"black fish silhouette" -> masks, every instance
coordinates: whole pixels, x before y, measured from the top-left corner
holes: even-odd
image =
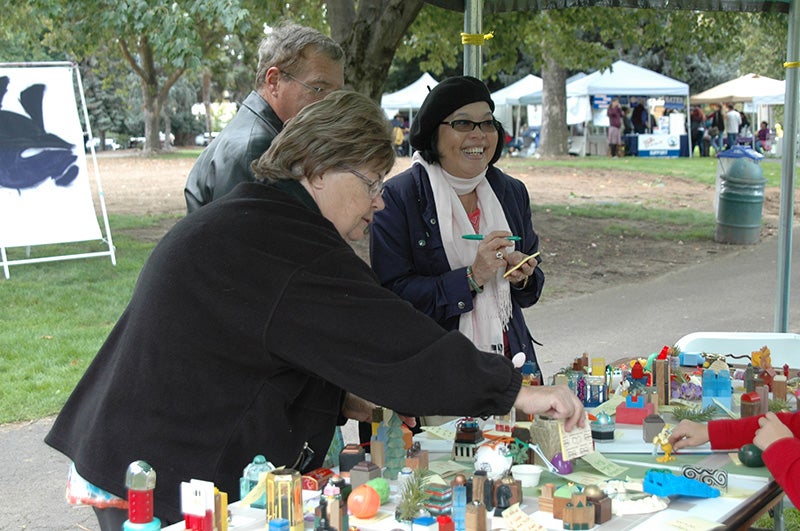
[[[0,186],[18,190],[35,187],[50,177],[57,186],[69,186],[79,174],[78,166],[73,164],[77,160],[77,156],[72,154],[73,144],[67,142],[56,135],[46,132],[44,128],[42,104],[45,87],[43,84],[33,84],[21,92],[20,101],[28,116],[9,111],[2,110],[2,102],[7,90],[10,80],[8,76],[1,76],[0,81]]]

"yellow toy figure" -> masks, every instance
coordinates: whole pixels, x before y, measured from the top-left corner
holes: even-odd
[[[763,346],[759,351],[753,351],[751,354],[752,365],[755,367],[759,367],[763,369],[767,369],[771,368],[771,351],[767,346]]]
[[[671,455],[673,450],[672,446],[669,442],[669,438],[672,432],[672,426],[666,423],[660,432],[660,433],[653,438],[653,442],[654,446],[653,451],[654,456],[657,452],[658,446],[664,453],[664,455],[656,458],[656,461],[660,463],[667,463],[676,459]]]

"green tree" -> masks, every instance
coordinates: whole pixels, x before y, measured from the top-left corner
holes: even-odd
[[[171,88],[188,69],[198,67],[211,48],[210,41],[226,32],[232,32],[237,24],[247,25],[247,11],[235,0],[201,0],[167,3],[156,0],[143,0],[82,2],[77,0],[37,0],[32,3],[48,22],[44,40],[45,44],[64,51],[72,57],[82,58],[97,54],[102,46],[113,46],[137,76],[141,87],[145,128],[145,151],[160,150],[159,136],[161,112]]]

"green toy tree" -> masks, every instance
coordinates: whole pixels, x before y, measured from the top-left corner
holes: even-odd
[[[387,425],[387,440],[385,450],[385,476],[389,479],[396,479],[398,474],[405,465],[406,450],[403,437],[402,422],[398,415],[393,411]]]

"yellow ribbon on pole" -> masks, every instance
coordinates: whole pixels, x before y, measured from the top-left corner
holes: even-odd
[[[462,44],[467,45],[471,45],[482,46],[485,41],[493,38],[493,31],[486,34],[470,34],[463,32],[461,34]]]

